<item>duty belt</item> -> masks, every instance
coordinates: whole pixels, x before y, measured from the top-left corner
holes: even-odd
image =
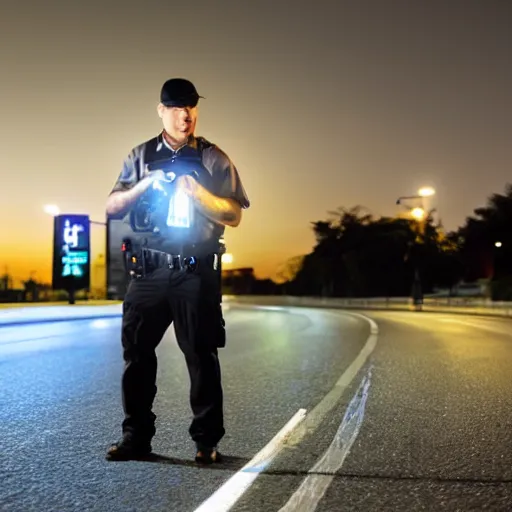
[[[161,268],[194,272],[201,267],[205,267],[214,270],[218,270],[219,254],[214,253],[201,257],[172,254],[152,249],[143,249],[138,257],[132,255],[129,273],[132,278],[139,278]]]

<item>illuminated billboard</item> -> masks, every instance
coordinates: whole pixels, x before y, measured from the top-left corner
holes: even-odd
[[[65,214],[54,217],[53,271],[52,289],[79,290],[88,290],[90,286],[90,221],[88,215]]]

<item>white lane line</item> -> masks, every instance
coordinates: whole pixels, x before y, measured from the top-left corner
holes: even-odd
[[[362,349],[356,358],[342,375],[333,388],[311,412],[292,438],[289,443],[298,444],[306,434],[316,430],[325,417],[337,404],[343,393],[363,366],[376,346],[379,330],[376,322],[363,314],[343,311],[344,312],[332,311],[331,314],[339,318],[340,314],[358,317],[367,321],[370,325],[370,335]],[[367,394],[370,383],[370,374],[365,376],[358,390],[348,406],[342,422],[332,443],[322,457],[309,472],[334,473],[341,468],[359,432],[363,420]],[[318,475],[312,474],[307,476],[280,512],[311,512],[315,510],[333,480],[334,475]]]
[[[368,375],[364,377],[356,393],[349,404],[339,428],[331,444],[322,457],[310,470],[308,475],[286,504],[278,512],[314,512],[333,480],[336,472],[340,469],[359,433],[363,421],[365,409],[371,378],[371,370]]]
[[[350,312],[330,311],[321,310],[324,314],[333,314],[338,320],[341,314],[361,318],[370,323],[370,334],[359,354],[345,371],[330,391],[306,417],[306,409],[299,410],[296,414],[274,438],[268,445],[264,448],[245,466],[213,494],[198,508],[193,512],[228,512],[259,475],[272,461],[285,445],[298,444],[305,435],[314,431],[321,423],[325,417],[336,405],[343,393],[350,384],[375,348],[379,331],[376,322],[362,314]]]
[[[196,509],[195,512],[224,512],[229,511],[242,495],[253,483],[260,473],[264,471],[281,450],[290,434],[304,419],[306,415],[306,409],[300,409],[278,433],[256,456],[234,475],[213,494]]]
[[[328,312],[339,319],[340,315],[345,315],[357,317],[366,320],[370,325],[370,334],[359,354],[345,371],[330,391],[315,407],[307,416],[305,420],[296,430],[292,435],[288,443],[290,445],[298,445],[306,435],[310,434],[318,428],[326,416],[336,405],[347,388],[363,366],[375,348],[377,342],[379,330],[375,321],[368,317],[362,314],[344,311]]]

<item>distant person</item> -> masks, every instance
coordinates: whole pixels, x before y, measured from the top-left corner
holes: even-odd
[[[157,110],[163,124],[163,131],[157,136],[135,147],[129,154],[107,201],[107,215],[123,216],[132,227],[138,222],[144,224],[150,216],[152,224],[140,233],[136,229],[124,247],[129,253],[131,279],[123,302],[122,343],[125,366],[122,378],[122,400],[125,417],[122,423],[122,438],[108,449],[106,459],[111,460],[124,460],[143,457],[152,453],[151,441],[155,434],[155,415],[152,410],[156,390],[157,361],[155,350],[169,326],[173,323],[178,344],[184,355],[190,377],[190,401],[193,417],[189,432],[196,445],[195,460],[200,463],[211,463],[221,460],[217,447],[225,433],[223,415],[223,393],[217,348],[225,346],[225,326],[221,310],[220,242],[226,226],[237,227],[241,220],[241,211],[250,205],[236,168],[225,153],[206,139],[195,136],[199,97],[194,84],[182,78],[174,78],[164,82]]]

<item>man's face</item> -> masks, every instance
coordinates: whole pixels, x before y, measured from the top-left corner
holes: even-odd
[[[198,110],[197,106],[195,107],[167,107],[161,104],[158,107],[158,111],[159,115],[162,120],[164,129],[170,137],[177,144],[183,144],[188,140],[189,136],[194,134],[197,120]]]

